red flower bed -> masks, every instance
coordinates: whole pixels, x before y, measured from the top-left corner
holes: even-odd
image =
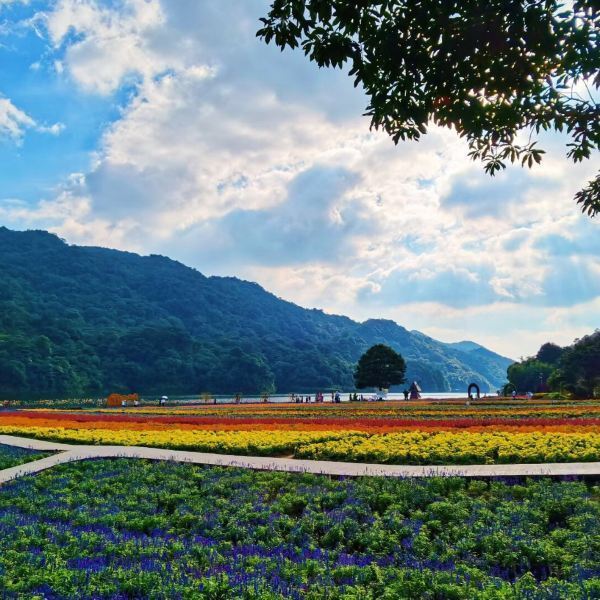
[[[256,428],[263,426],[267,429],[277,428],[376,431],[387,431],[403,429],[458,429],[495,427],[500,428],[508,426],[534,428],[569,426],[600,426],[600,418],[467,418],[445,419],[367,418],[329,418],[325,417],[301,418],[267,417],[233,417],[209,416],[205,417],[191,416],[132,415],[122,414],[87,414],[28,411],[12,411],[0,413],[0,422],[5,418],[9,420],[17,417],[35,420],[54,421],[58,427],[63,423],[122,423],[125,429],[130,424],[184,425],[218,429],[220,427],[245,429],[249,427]]]

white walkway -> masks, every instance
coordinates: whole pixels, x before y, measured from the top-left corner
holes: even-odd
[[[5,435],[0,435],[0,444],[43,451],[57,451],[58,453],[42,459],[0,471],[0,483],[25,475],[38,472],[59,464],[88,459],[118,457],[157,460],[167,460],[217,466],[240,467],[253,469],[308,473],[341,476],[429,477],[444,476],[487,477],[510,476],[523,476],[600,475],[600,462],[533,464],[434,466],[387,465],[278,458],[227,455],[131,446],[95,446],[63,444]]]

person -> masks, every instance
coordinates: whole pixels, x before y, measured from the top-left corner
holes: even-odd
[[[235,396],[235,402],[236,404],[240,404],[241,398],[241,396],[238,392]]]
[[[336,392],[335,395],[335,403],[341,403],[341,397],[339,393],[340,392]]]
[[[406,401],[408,401],[409,397],[409,393],[408,389],[404,389],[403,392],[405,402]]]
[[[136,399],[134,399],[133,403],[134,407],[138,407],[139,405],[139,401],[136,397]]]
[[[516,390],[513,390],[512,393],[512,398],[515,399],[516,397]]]

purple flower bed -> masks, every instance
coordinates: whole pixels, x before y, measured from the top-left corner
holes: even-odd
[[[74,599],[279,599],[480,598],[600,598],[599,493],[593,482],[548,479],[476,481],[458,478],[425,480],[368,478],[340,479],[309,475],[261,472],[122,459],[72,463],[0,487],[0,588],[6,598]]]
[[[0,470],[8,468],[22,464],[48,456],[50,453],[41,452],[32,450],[24,449],[2,444],[0,444]]]

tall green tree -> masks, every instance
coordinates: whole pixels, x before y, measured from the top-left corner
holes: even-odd
[[[546,387],[549,377],[553,374],[555,367],[549,364],[538,361],[534,357],[521,362],[515,363],[507,368],[507,375],[509,382],[517,392],[522,393],[543,391]]]
[[[378,344],[373,346],[362,355],[359,360],[354,374],[355,384],[358,389],[363,389],[369,387],[375,387],[379,389],[387,389],[394,385],[402,384],[405,381],[406,363],[401,355],[388,346],[382,344]]]
[[[576,162],[589,158],[600,146],[600,107],[598,103],[600,83],[600,12],[598,0],[576,0],[570,4],[557,0],[360,0],[274,0],[257,36],[282,48],[301,46],[305,54],[320,67],[348,67],[356,85],[362,85],[370,101],[365,113],[371,117],[372,127],[386,131],[394,140],[418,140],[432,123],[453,129],[468,140],[472,160],[482,159],[487,173],[494,175],[510,161],[530,166],[541,161],[544,151],[538,147],[534,136],[542,130],[566,131],[570,137],[567,156]],[[600,174],[575,196],[583,211],[592,216],[600,212]]]
[[[551,385],[556,388],[561,387],[579,397],[589,398],[600,396],[600,330],[596,330],[594,333],[575,341],[573,345],[566,348],[561,356],[557,370],[550,380]]]
[[[553,343],[549,342],[542,345],[537,353],[536,358],[539,361],[547,364],[556,365],[560,359],[563,353],[563,348]]]

